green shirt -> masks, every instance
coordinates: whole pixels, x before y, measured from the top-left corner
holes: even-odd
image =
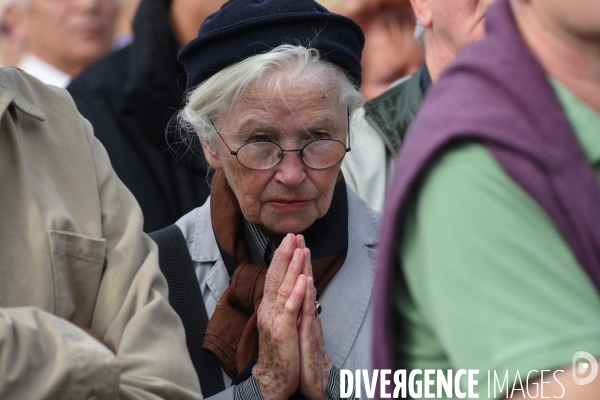
[[[480,398],[488,398],[488,369],[493,382],[495,370],[501,384],[508,370],[509,396],[518,370],[524,386],[529,371],[531,380],[543,370],[570,368],[574,352],[584,351],[600,357],[600,295],[545,210],[508,176],[490,152],[482,144],[467,142],[451,146],[434,160],[424,175],[417,194],[407,212],[400,250],[402,273],[396,278],[395,307],[397,322],[396,358],[401,368],[454,370],[480,369],[476,391]],[[600,179],[600,116],[557,82],[551,82],[589,162]],[[490,387],[490,398],[502,398],[506,392],[506,384],[503,391]],[[549,372],[545,372],[544,382],[554,379]],[[517,381],[515,395],[522,393]],[[466,378],[461,386],[466,387]]]

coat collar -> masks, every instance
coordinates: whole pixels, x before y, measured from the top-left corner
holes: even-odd
[[[25,97],[33,98],[33,90],[28,82],[24,78],[18,69],[12,67],[2,68],[2,73],[0,73],[0,115],[3,115],[10,105],[12,104],[21,112],[40,121],[46,121],[46,116],[42,111]]]
[[[429,80],[427,79],[428,75],[427,68],[424,63],[421,68],[411,75],[402,79],[395,83],[383,93],[379,96],[366,103],[365,107],[367,118],[372,119],[376,128],[382,134],[388,148],[391,153],[396,154],[423,100],[424,94],[424,88]]]
[[[193,261],[202,263],[222,261],[218,245],[213,232],[210,217],[210,196],[203,206],[198,209],[197,210],[194,226],[194,231],[190,236],[185,237],[193,237],[194,243],[191,255]]]
[[[344,366],[357,337],[362,325],[367,321],[366,315],[370,307],[375,278],[375,245],[377,244],[379,228],[379,213],[369,208],[366,203],[353,192],[348,189],[348,206],[349,210],[348,231],[348,254],[345,263],[335,276],[319,299],[323,307],[322,318],[322,325],[327,351],[334,365],[340,367]]]

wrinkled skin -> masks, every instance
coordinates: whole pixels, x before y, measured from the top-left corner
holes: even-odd
[[[304,164],[298,153],[286,153],[275,167],[265,170],[252,170],[242,166],[226,147],[236,150],[245,144],[259,141],[270,141],[278,144],[285,149],[297,149],[318,138],[339,140],[345,144],[348,130],[347,121],[347,110],[339,101],[340,96],[333,85],[321,86],[304,78],[295,81],[284,75],[282,79],[282,93],[260,82],[246,90],[226,115],[216,120],[215,124],[223,139],[211,144],[202,141],[205,156],[210,165],[217,170],[223,170],[245,218],[260,227],[276,244],[289,232],[298,233],[305,230],[328,212],[341,165],[319,170],[310,168]]]
[[[300,390],[304,397],[311,399],[322,399],[325,393],[330,373],[332,366],[332,362],[328,355],[324,341],[320,318],[315,316],[315,305],[316,293],[310,260],[310,251],[306,249],[305,269],[303,273],[307,276],[307,286],[304,301],[302,305],[299,326],[300,358]]]
[[[326,351],[319,317],[315,317],[315,303],[316,291],[313,281],[309,249],[305,248],[304,239],[301,235],[288,234],[284,239],[275,254],[266,278],[263,299],[258,311],[259,349],[259,359],[252,372],[257,381],[266,400],[289,398],[298,388],[306,398],[317,400],[324,397],[332,362]]]

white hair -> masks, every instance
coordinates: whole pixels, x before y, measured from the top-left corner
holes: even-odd
[[[415,30],[414,31],[414,36],[416,40],[423,49],[424,47],[424,42],[425,28],[422,24],[418,18],[416,18]]]
[[[252,85],[259,83],[282,94],[281,81],[284,75],[296,84],[306,81],[322,86],[325,93],[335,93],[331,90],[332,84],[337,91],[339,104],[348,109],[351,114],[365,103],[364,98],[341,69],[333,64],[321,59],[318,50],[294,45],[282,45],[266,53],[257,55],[243,60],[220,71],[193,89],[188,93],[185,106],[176,116],[179,126],[183,128],[182,139],[187,143],[191,143],[192,135],[198,135],[200,139],[210,144],[215,142],[216,132],[212,122],[228,114],[246,89]],[[343,119],[347,118],[344,112]]]

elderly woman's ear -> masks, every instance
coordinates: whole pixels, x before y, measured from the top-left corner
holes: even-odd
[[[206,160],[212,168],[217,169],[222,169],[222,164],[221,159],[216,148],[217,144],[215,143],[210,143],[200,138],[200,140],[204,153]]]

